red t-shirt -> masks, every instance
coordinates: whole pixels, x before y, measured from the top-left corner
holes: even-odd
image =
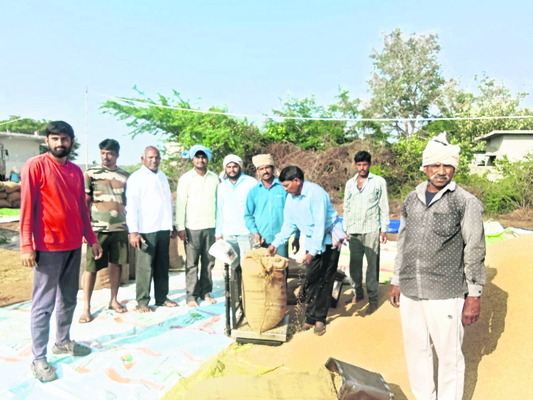
[[[20,216],[21,252],[28,253],[35,250],[50,251],[63,251],[76,249],[81,246],[83,236],[90,245],[96,243],[97,239],[91,227],[89,212],[86,204],[83,174],[80,168],[68,160],[65,166],[57,162],[47,153],[27,160],[22,170],[21,181],[21,212]]]

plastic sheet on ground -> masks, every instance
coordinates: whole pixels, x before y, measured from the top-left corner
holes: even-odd
[[[57,369],[58,380],[44,384],[35,379],[29,369],[32,361],[30,327],[30,317],[31,301],[0,308],[0,399],[159,399],[183,377],[191,375],[206,361],[226,348],[234,340],[225,336],[224,297],[222,273],[214,270],[215,287],[212,295],[219,301],[211,306],[201,301],[199,308],[191,309],[185,305],[184,273],[171,273],[169,298],[179,302],[179,308],[158,307],[153,313],[135,313],[135,285],[131,284],[119,290],[119,300],[128,308],[129,312],[120,314],[108,309],[109,289],[96,290],[93,295],[92,310],[96,318],[91,323],[81,324],[77,322],[83,310],[83,291],[78,292],[78,302],[71,330],[71,338],[92,348],[92,353],[85,357],[56,356],[50,352],[55,339],[55,315],[52,315],[48,359],[52,366]]]

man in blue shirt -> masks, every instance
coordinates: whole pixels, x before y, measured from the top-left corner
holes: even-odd
[[[298,230],[305,236],[304,246],[306,251],[306,256],[300,261],[307,266],[306,277],[303,289],[307,304],[306,315],[306,320],[303,326],[304,331],[314,327],[314,334],[323,335],[326,330],[326,317],[330,305],[332,289],[339,259],[339,251],[332,246],[332,238],[331,231],[337,219],[337,214],[334,210],[327,192],[318,185],[304,180],[304,172],[296,166],[288,166],[282,170],[279,178],[285,190],[291,195],[287,197],[284,213],[284,221],[280,232],[268,249],[268,255],[274,255],[279,247],[287,242],[291,234]]]
[[[273,241],[276,234],[280,232],[283,222],[283,215],[287,194],[277,176],[277,168],[275,167],[273,157],[269,154],[260,154],[253,157],[252,161],[257,170],[257,174],[261,181],[249,191],[247,198],[244,218],[247,228],[253,236],[253,247],[268,247]],[[277,254],[284,257],[288,257],[288,242],[277,248]],[[293,250],[298,251],[299,247],[299,239],[295,238],[293,242]],[[295,236],[299,237],[299,233]]]

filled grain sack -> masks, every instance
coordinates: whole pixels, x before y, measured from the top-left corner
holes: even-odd
[[[4,190],[0,190],[0,199],[4,199],[7,198],[8,194]]]
[[[252,330],[258,333],[263,333],[277,326],[284,316],[287,308],[286,279],[286,270],[289,260],[278,255],[271,257],[266,256],[266,249],[260,248],[261,249],[252,250],[247,253],[242,264],[242,278],[243,290],[242,294],[243,302],[244,314],[249,325]]]
[[[12,192],[7,195],[7,199],[12,203],[15,201],[19,200],[21,199],[21,195],[20,191],[16,191]]]
[[[5,181],[7,182],[2,182],[2,186],[4,190],[8,193],[11,193],[16,191],[20,191],[21,185],[20,183],[13,182],[9,181]]]
[[[6,199],[0,199],[0,208],[11,208],[12,206],[11,202],[10,202]]]

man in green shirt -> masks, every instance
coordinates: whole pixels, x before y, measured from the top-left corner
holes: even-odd
[[[122,265],[128,263],[128,236],[125,215],[125,189],[128,173],[117,167],[120,147],[118,142],[113,139],[105,139],[99,145],[102,164],[88,169],[84,174],[85,182],[86,198],[90,212],[93,229],[103,250],[103,256],[97,261],[92,256],[92,249],[88,247],[87,254],[87,265],[83,277],[83,284],[85,303],[84,310],[79,320],[80,323],[86,323],[93,320],[90,310],[90,302],[95,283],[97,270],[109,267],[109,277],[111,292],[109,308],[119,313],[124,313],[127,309],[118,302],[117,297]]]

